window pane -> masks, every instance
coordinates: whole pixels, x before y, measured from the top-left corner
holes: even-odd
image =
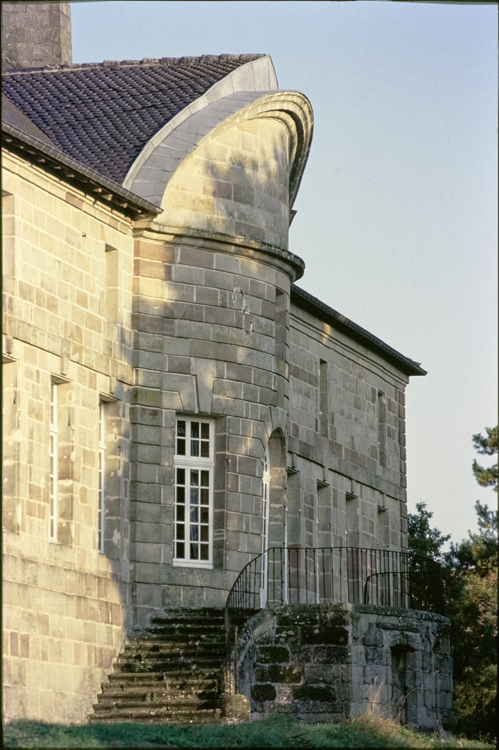
[[[208,542],[209,540],[209,530],[208,526],[201,526],[201,541],[204,542]]]
[[[177,484],[181,485],[185,485],[185,469],[178,468],[177,471]]]
[[[209,487],[209,472],[207,471],[201,471],[201,486],[205,487]]]
[[[201,457],[205,458],[209,458],[209,443],[207,442],[202,441],[201,444]]]
[[[201,504],[204,505],[208,505],[209,503],[209,490],[207,489],[201,489]]]
[[[201,507],[201,523],[207,524],[209,521],[209,508],[205,507]]]
[[[191,488],[190,493],[190,501],[191,505],[198,505],[199,493],[198,489],[194,488]]]
[[[201,548],[201,559],[204,560],[209,560],[209,549],[208,545],[202,543]]]
[[[191,474],[190,478],[191,486],[196,486],[196,488],[199,484],[199,471],[195,470],[191,470]]]
[[[176,557],[179,559],[184,559],[185,555],[185,544],[182,542],[177,542],[176,549]]]
[[[191,456],[194,457],[198,457],[199,455],[199,442],[196,440],[191,439]]]
[[[185,538],[185,526],[182,524],[178,524],[177,527],[177,539],[180,540],[184,540]]]
[[[191,526],[190,531],[190,540],[193,541],[197,542],[199,539],[198,531],[198,527],[196,526]]]
[[[176,499],[177,503],[185,503],[185,488],[183,487],[177,487],[176,490]]]
[[[190,554],[190,559],[193,560],[197,560],[199,559],[198,550],[199,545],[197,544],[192,544],[191,542],[190,549],[191,553]]]
[[[190,514],[190,519],[191,523],[196,523],[196,525],[199,521],[199,508],[197,507],[191,507]],[[192,527],[191,530],[191,539],[193,538],[192,535]]]
[[[209,424],[207,423],[202,423],[201,426],[201,438],[204,440],[209,440]]]
[[[186,455],[186,424],[185,420],[178,420],[177,423],[177,455]]]
[[[176,511],[176,520],[178,521],[182,521],[182,523],[185,519],[185,506],[183,505],[178,505]]]
[[[191,425],[191,438],[199,439],[199,422],[192,422]]]

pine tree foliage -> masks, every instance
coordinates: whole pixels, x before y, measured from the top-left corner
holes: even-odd
[[[472,439],[475,449],[479,454],[491,456],[497,454],[498,450],[498,426],[491,428],[485,428],[486,432],[486,437],[479,433],[474,435]],[[498,489],[498,462],[489,467],[481,467],[475,458],[472,465],[473,472],[479,484],[484,487],[491,486],[497,493]]]
[[[452,622],[452,637],[454,645],[454,678],[455,684],[454,709],[459,719],[459,728],[471,735],[483,734],[493,737],[497,732],[497,662],[498,612],[497,601],[498,579],[498,514],[477,501],[475,505],[478,518],[479,533],[469,533],[469,538],[451,546],[451,550],[444,556],[447,568],[446,585],[447,612]]]
[[[446,612],[451,620],[451,634],[454,650],[454,710],[458,720],[457,731],[476,737],[497,737],[497,649],[498,627],[498,513],[477,500],[475,507],[477,515],[478,531],[457,543],[451,543],[450,550],[444,553],[441,548],[450,537],[431,527],[430,522],[433,515],[424,502],[416,505],[417,512],[408,516],[409,551],[430,557],[442,563]],[[496,455],[498,448],[498,428],[486,428],[486,435],[473,435],[473,442],[478,454],[491,456]],[[488,486],[497,491],[497,464],[484,469],[475,460],[472,465],[473,472],[480,486]]]
[[[451,535],[443,535],[437,528],[431,528],[430,523],[433,513],[427,510],[427,503],[421,502],[416,505],[417,513],[408,515],[408,541],[409,551],[414,554],[430,558],[440,562],[442,559],[441,547],[449,540]]]

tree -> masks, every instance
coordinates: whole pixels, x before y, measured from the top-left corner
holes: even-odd
[[[438,529],[430,527],[430,521],[434,514],[427,510],[427,504],[423,502],[416,503],[416,514],[408,514],[408,543],[409,551],[414,554],[429,557],[440,562],[442,559],[441,547],[449,540],[451,535],[442,535]]]
[[[476,451],[483,455],[495,455],[498,451],[498,426],[491,428],[485,428],[487,436],[485,437],[479,433],[474,435],[472,439]],[[484,487],[491,486],[497,493],[498,489],[498,466],[497,462],[490,467],[481,467],[475,458],[472,465],[473,472],[478,483]]]
[[[478,533],[468,532],[468,538],[456,544],[452,543],[450,550],[444,557],[448,572],[446,590],[447,610],[452,622],[452,635],[454,646],[454,709],[459,719],[458,728],[470,734],[495,735],[497,731],[497,613],[498,559],[498,513],[477,501],[475,507],[477,513]],[[498,432],[497,428],[486,428],[487,437],[478,434],[473,436],[473,442],[478,453],[485,455],[495,455],[498,450]],[[497,492],[497,463],[489,468],[480,467],[475,458],[472,465],[473,472],[480,486],[490,486]]]
[[[449,551],[442,553],[442,547],[451,537],[430,526],[432,514],[423,502],[417,504],[417,513],[408,515],[408,539],[410,552],[430,557],[442,563],[446,612],[451,620],[451,634],[454,650],[454,709],[457,719],[457,731],[475,737],[494,738],[497,732],[497,613],[498,563],[498,513],[478,501],[475,504],[479,532],[468,532],[468,538],[451,544]],[[479,434],[473,435],[473,442],[478,454],[492,456],[498,453],[498,427],[486,429],[486,437]],[[497,492],[498,484],[497,463],[490,467],[482,467],[474,459],[472,469],[479,485],[491,487]]]

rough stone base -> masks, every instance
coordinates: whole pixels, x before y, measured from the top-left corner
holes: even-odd
[[[251,717],[257,719],[276,713],[294,715],[307,722],[337,721],[369,711],[394,718],[401,723],[433,730],[439,723],[445,726],[451,721],[452,681],[452,660],[449,636],[449,621],[443,616],[423,612],[365,605],[303,606],[288,606],[274,612],[259,613],[247,623],[238,644],[238,665],[239,689],[251,702]]]

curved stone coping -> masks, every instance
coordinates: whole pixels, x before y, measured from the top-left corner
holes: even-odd
[[[155,204],[160,205],[168,182],[184,158],[194,150],[208,134],[214,135],[216,130],[233,127],[242,121],[264,117],[272,117],[284,123],[288,130],[290,138],[290,159],[289,204],[290,210],[296,197],[309,154],[313,131],[313,113],[309,100],[301,93],[292,91],[274,92],[253,92],[237,92],[209,105],[185,119],[173,130],[168,130],[157,144],[149,156],[145,159],[132,182],[124,182],[138,195]]]
[[[345,606],[352,611],[364,614],[375,614],[381,616],[405,618],[410,618],[416,620],[428,620],[438,622],[445,624],[450,624],[449,618],[441,614],[422,610],[399,608],[386,606],[365,604],[349,604]]]
[[[205,106],[202,110],[188,115],[173,129],[165,126],[162,140],[158,140],[155,146],[143,160],[135,173],[132,182],[127,175],[124,185],[133,185],[132,190],[142,197],[148,196],[150,202],[160,205],[167,183],[181,162],[200,142],[207,134],[228,117],[260,97],[267,92],[238,92]],[[183,111],[178,117],[185,115]],[[154,141],[150,141],[147,147]]]
[[[238,92],[249,94],[256,92],[264,93],[278,90],[278,82],[271,58],[268,55],[247,63],[239,67],[223,79],[215,84],[205,93],[180,112],[160,129],[146,144],[132,165],[125,178],[123,186],[130,189],[137,179],[141,183],[144,179],[138,176],[149,158],[174,130],[177,134],[184,133],[184,138],[179,140],[185,140],[185,132],[177,129],[194,114],[200,113],[210,105],[231,97]],[[185,150],[184,146],[181,144],[173,149],[183,152],[184,157],[191,149]],[[152,201],[156,194],[151,192],[150,196]],[[175,158],[175,154],[169,154],[170,158]],[[226,111],[225,117],[233,112]],[[216,109],[207,117],[212,117]],[[197,125],[203,122],[202,117]],[[220,120],[210,125],[218,124]],[[145,184],[139,187],[145,188]],[[196,141],[190,145],[195,145]]]
[[[290,265],[295,273],[294,279],[302,278],[305,268],[305,263],[300,257],[290,252],[268,244],[230,235],[163,224],[156,220],[140,219],[135,223],[136,235],[140,234],[146,238],[160,239],[155,235],[162,234],[169,241],[175,240],[198,247],[231,253],[238,253],[242,247],[248,253],[258,259],[259,254],[272,256],[276,265],[280,266],[288,275]]]

